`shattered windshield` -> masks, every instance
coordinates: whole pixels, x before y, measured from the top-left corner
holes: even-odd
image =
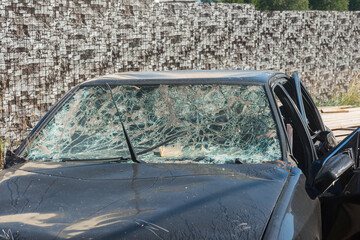
[[[263,86],[253,85],[175,85],[131,86],[127,85],[111,86],[114,99],[119,110],[119,117],[111,97],[109,89],[105,86],[85,86],[78,89],[73,95],[57,112],[26,149],[24,156],[31,161],[59,161],[63,159],[76,159],[80,160],[95,159],[103,160],[129,155],[129,151],[121,124],[123,122],[133,146],[138,154],[138,158],[146,162],[170,162],[231,163],[238,161],[245,163],[257,163],[281,159],[281,152],[275,124]]]

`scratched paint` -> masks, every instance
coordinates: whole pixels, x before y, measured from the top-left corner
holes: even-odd
[[[183,86],[157,85],[155,86],[116,86],[112,87],[114,98],[119,109],[120,117],[117,113],[109,91],[105,86],[94,86],[80,88],[61,108],[41,131],[33,143],[29,145],[24,156],[31,161],[41,161],[45,160],[58,161],[63,158],[78,159],[106,159],[129,155],[128,149],[121,126],[121,120],[125,125],[131,140],[137,152],[151,148],[175,136],[173,140],[162,146],[139,156],[139,158],[147,162],[174,162],[225,163],[234,163],[236,159],[246,163],[256,163],[281,159],[281,152],[275,124],[263,86],[247,85],[191,85]]]

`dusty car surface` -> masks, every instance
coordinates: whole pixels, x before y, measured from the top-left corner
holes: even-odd
[[[205,239],[358,239],[360,225],[359,128],[338,144],[331,131],[326,128],[310,95],[296,74],[292,76],[270,71],[254,71],[224,70],[220,71],[186,71],[123,73],[100,77],[81,84],[73,89],[48,112],[14,153],[8,153],[6,169],[0,173],[0,239]]]

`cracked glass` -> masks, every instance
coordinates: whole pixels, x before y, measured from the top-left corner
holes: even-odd
[[[162,162],[190,162],[223,164],[239,162],[246,163],[258,163],[281,159],[281,151],[275,122],[273,118],[264,87],[256,85],[171,85],[137,86],[123,85],[121,86],[111,86],[114,98],[120,114],[117,112],[109,90],[106,86],[87,86],[79,88],[69,100],[65,103],[42,129],[25,151],[26,159],[32,161],[59,161],[63,159],[75,159],[80,160],[97,159],[101,160],[116,158],[129,155],[129,151],[120,122],[123,122],[140,160],[153,163]]]

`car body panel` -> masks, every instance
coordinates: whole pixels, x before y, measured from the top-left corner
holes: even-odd
[[[25,163],[1,173],[0,188],[2,195],[0,203],[1,214],[0,219],[1,229],[9,230],[19,238],[49,239],[54,238],[81,238],[112,239],[117,238],[140,239],[174,238],[179,239],[218,239],[243,238],[260,239],[270,216],[289,174],[289,168],[272,164],[201,165],[195,164],[130,164],[94,163],[90,164],[58,163]]]
[[[320,202],[318,198],[311,199],[305,190],[306,180],[304,175],[299,168],[292,168],[292,170],[286,185],[285,186],[275,208],[263,239],[277,239],[281,240],[292,239],[322,239],[322,233],[320,230],[322,225],[319,216],[321,211],[320,206]]]

